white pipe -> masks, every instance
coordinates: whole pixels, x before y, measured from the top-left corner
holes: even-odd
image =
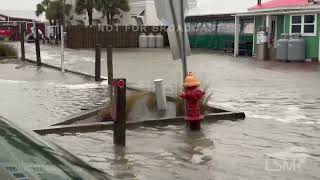
[[[64,72],[65,72],[64,63],[64,30],[62,25],[61,28],[61,71]]]
[[[157,101],[158,110],[164,110],[168,109],[168,107],[166,97],[163,86],[163,79],[156,79],[158,80],[154,80],[155,90],[156,97]]]

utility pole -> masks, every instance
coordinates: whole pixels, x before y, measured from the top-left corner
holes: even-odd
[[[61,42],[61,71],[64,72],[65,72],[64,63],[64,35],[65,19],[65,2],[66,4],[65,0],[63,0],[63,7],[62,11],[63,15],[62,16],[62,24],[60,30],[61,28],[60,32]]]
[[[182,27],[181,34],[182,32],[181,39],[181,57],[183,69],[183,82],[186,78],[188,73],[187,60],[186,55],[185,34],[185,23],[184,6],[184,0],[180,0],[181,4],[181,25]],[[187,115],[187,103],[188,103],[186,98],[184,102],[185,106],[185,115]]]
[[[187,51],[186,46],[189,42],[186,41],[186,35],[185,37],[186,32],[185,25],[185,12],[184,12],[187,6],[188,5],[186,0],[154,0],[155,2],[157,12],[159,19],[163,19],[165,20],[167,24],[165,25],[172,26],[172,24],[175,28],[175,32],[168,32],[169,38],[170,40],[171,38],[173,42],[176,42],[176,48],[175,46],[171,47],[173,51],[173,59],[181,59],[182,65],[183,76],[183,80],[184,82],[188,74],[187,57],[186,57],[189,52]],[[187,105],[187,103],[185,100],[185,105]],[[187,111],[187,109],[185,106],[185,111]],[[181,20],[181,25],[180,23]]]
[[[184,0],[180,0],[181,4],[181,20],[182,32],[181,41],[182,47],[181,45],[182,49],[181,56],[183,68],[183,78],[185,79],[187,77],[188,71],[187,62],[186,53],[185,40],[186,42],[185,37],[185,22],[184,5]]]
[[[41,60],[41,54],[40,47],[39,36],[38,23],[35,23],[35,41],[36,53],[37,65],[40,66],[42,65]]]
[[[24,23],[20,23],[19,25],[20,29],[20,41],[21,45],[20,43],[21,47],[21,58],[24,62],[25,58],[25,25]]]

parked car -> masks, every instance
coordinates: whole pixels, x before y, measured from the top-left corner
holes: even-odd
[[[9,30],[0,30],[0,40],[3,41],[6,39],[10,38],[12,36],[12,32]]]
[[[41,137],[32,132],[27,132],[16,126],[4,118],[0,117],[0,179],[7,180],[100,180],[111,179],[109,176],[101,171],[90,166],[78,158],[57,145],[42,140]]]

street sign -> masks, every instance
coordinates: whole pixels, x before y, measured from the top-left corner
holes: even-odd
[[[171,49],[174,60],[181,59],[182,64],[183,78],[183,82],[187,76],[188,71],[187,60],[187,56],[190,56],[191,52],[187,32],[185,26],[185,15],[188,8],[188,4],[187,0],[155,0],[155,4],[158,17],[164,23],[169,27],[167,31]],[[185,100],[185,113],[187,113],[187,100]]]
[[[186,13],[189,9],[187,0],[155,0],[155,4],[158,17],[162,23],[163,23],[168,26],[167,32],[173,57],[174,60],[183,59],[184,56],[190,56],[191,52],[190,46],[187,33],[188,32],[184,31],[184,37],[182,35],[183,27],[185,31],[183,18],[184,21],[185,17],[181,17],[181,15]],[[182,43],[183,39],[184,38],[185,49],[183,49]],[[181,4],[183,1],[183,12],[181,12],[182,7]]]
[[[126,85],[125,81],[121,80],[115,80],[112,82],[112,86],[115,87],[117,87],[122,88],[126,86]]]
[[[181,35],[182,34],[176,31],[167,31],[171,50],[174,61],[175,60],[183,59],[182,58],[181,50],[179,50],[180,46],[181,46],[180,39],[182,39]],[[183,34],[185,34],[185,54],[186,56],[190,56],[191,55],[191,51],[189,41],[187,32]]]
[[[166,25],[175,25],[175,23],[179,24],[179,25],[183,24],[181,22],[181,0],[155,0],[155,5],[157,14],[160,21]],[[183,0],[184,2],[184,12],[188,11],[188,9],[189,9],[187,0]],[[174,12],[171,11],[171,3],[173,6]],[[176,21],[178,22],[175,22]]]

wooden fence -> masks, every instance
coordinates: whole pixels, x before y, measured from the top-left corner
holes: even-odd
[[[108,45],[112,45],[116,48],[139,48],[139,35],[142,33],[150,34],[151,33],[155,35],[160,32],[164,37],[165,46],[169,45],[168,37],[166,31],[166,27],[158,26],[144,26],[142,27],[134,26],[78,26],[68,26],[66,29],[67,33],[66,38],[66,47],[71,49],[86,48],[95,48],[95,44],[101,44],[102,47],[106,47]]]

